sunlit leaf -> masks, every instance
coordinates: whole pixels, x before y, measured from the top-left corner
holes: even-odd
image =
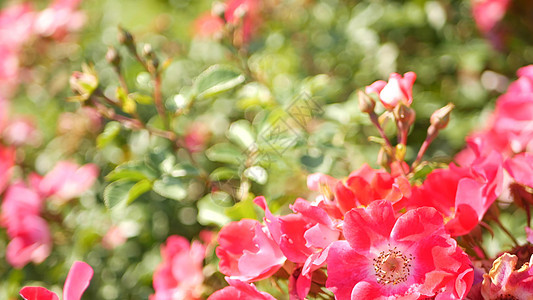
[[[244,82],[246,77],[230,66],[220,65],[213,65],[199,75],[194,82],[194,89],[198,98],[203,99],[211,97],[223,92],[231,89]]]

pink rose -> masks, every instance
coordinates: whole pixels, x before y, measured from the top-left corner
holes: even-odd
[[[204,278],[202,271],[203,263],[205,256],[205,248],[200,242],[196,241],[190,244],[184,237],[175,235],[168,238],[165,245],[161,246],[161,255],[163,260],[154,273],[153,278],[153,283],[155,294],[150,296],[150,300],[192,300],[199,299],[202,294],[202,285]]]
[[[458,247],[456,241],[446,233],[441,215],[434,208],[424,207],[409,211],[397,218],[389,201],[373,201],[366,209],[360,208],[353,209],[346,214],[343,230],[346,241],[336,241],[331,247],[327,261],[328,271],[327,288],[333,291],[337,300],[362,299],[418,299],[436,296],[436,299],[463,299],[467,294],[473,282],[473,269],[467,255]]]
[[[380,100],[387,110],[393,110],[398,104],[402,103],[408,106],[410,106],[412,102],[412,87],[416,78],[416,74],[413,72],[406,72],[403,77],[397,73],[393,73],[390,75],[388,83],[381,80],[375,82],[369,86],[366,87],[365,91],[367,94],[374,93],[378,94]]]
[[[219,245],[216,249],[216,254],[220,259],[219,268],[222,273],[232,278],[247,282],[254,282],[271,276],[282,266],[286,259],[279,247],[270,235],[266,227],[262,225],[256,220],[246,219],[236,222],[232,222],[226,225],[219,231],[218,241]]]

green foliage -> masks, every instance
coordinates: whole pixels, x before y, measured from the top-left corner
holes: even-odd
[[[518,68],[533,60],[533,46],[521,42],[499,53],[477,31],[468,1],[411,1],[266,0],[263,21],[248,44],[241,45],[226,31],[220,40],[193,37],[194,19],[210,9],[213,1],[145,0],[95,0],[82,3],[88,21],[81,32],[55,44],[26,45],[22,64],[30,70],[32,82],[22,84],[11,101],[14,114],[32,115],[42,133],[42,145],[24,148],[24,162],[15,171],[22,179],[33,170],[43,175],[55,161],[70,159],[98,164],[102,171],[97,185],[80,198],[61,206],[47,203],[48,219],[53,232],[54,251],[44,263],[13,271],[6,262],[0,264],[0,299],[12,299],[23,284],[42,284],[57,290],[72,260],[85,260],[94,267],[96,276],[84,297],[88,299],[147,299],[152,292],[152,274],[160,260],[159,246],[173,233],[197,240],[201,229],[215,230],[227,223],[245,218],[260,219],[262,213],[252,201],[256,195],[265,195],[273,212],[285,212],[296,197],[315,197],[306,187],[306,176],[319,171],[342,179],[366,161],[376,168],[379,146],[366,138],[379,135],[364,113],[359,112],[355,91],[379,79],[386,79],[391,72],[417,72],[413,105],[418,115],[405,148],[405,159],[411,163],[425,138],[429,117],[433,111],[451,101],[456,107],[448,126],[429,148],[426,157],[439,162],[448,162],[464,145],[464,136],[480,124],[495,99]],[[127,242],[114,249],[105,249],[100,242],[112,225],[127,228]],[[72,71],[79,70],[84,62],[94,63],[89,75],[78,82],[78,102],[65,102],[73,94],[68,87],[68,78]],[[117,41],[118,24],[132,32],[135,42],[134,49]],[[120,59],[120,73],[104,59],[108,46],[116,47]],[[419,182],[441,163],[421,164],[410,181]],[[97,111],[96,123],[81,119],[81,106]],[[205,274],[211,274],[216,268],[216,259],[209,257]],[[266,281],[261,285],[281,299],[285,297]],[[213,286],[224,286],[223,276],[209,278]],[[0,240],[0,253],[4,253],[8,239],[5,232]],[[144,53],[144,44],[151,44],[151,53]],[[102,106],[97,108],[92,101],[97,99]],[[280,282],[281,290],[286,289],[286,282]],[[384,126],[391,139],[396,137]],[[376,111],[384,112],[379,103]]]

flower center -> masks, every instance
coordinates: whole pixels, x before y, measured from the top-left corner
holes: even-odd
[[[405,255],[395,247],[386,251],[381,251],[377,258],[373,259],[374,263],[373,264],[377,280],[377,282],[385,285],[390,284],[395,285],[406,281],[410,273],[411,261],[415,258],[411,255]]]

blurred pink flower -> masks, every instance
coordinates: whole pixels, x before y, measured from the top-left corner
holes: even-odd
[[[202,271],[203,263],[205,256],[205,248],[200,242],[195,241],[190,244],[184,237],[174,235],[167,238],[166,245],[161,246],[161,255],[163,260],[154,273],[153,278],[153,283],[155,294],[150,296],[150,300],[192,300],[199,299],[202,294],[202,285],[204,278]]]
[[[411,210],[396,218],[391,202],[385,201],[373,201],[366,209],[360,208],[353,209],[346,214],[343,229],[346,240],[334,242],[329,252],[328,261],[328,277],[326,285],[335,295],[337,300],[356,299],[416,299],[436,296],[438,300],[462,299],[466,296],[473,281],[473,269],[467,255],[458,247],[456,241],[446,233],[441,215],[434,208],[424,207]]]
[[[514,154],[522,152],[533,152],[533,64],[522,68],[517,71],[519,78],[510,85],[506,93],[500,96],[497,100],[495,109],[488,121],[488,125],[483,129],[473,133],[467,138],[468,148],[459,153],[456,160],[462,164],[469,164],[474,157],[487,155],[493,150],[501,153],[506,158],[512,157]]]
[[[504,253],[494,261],[493,265],[488,274],[484,274],[481,291],[483,298],[487,300],[508,299],[533,299],[533,254],[531,257],[529,262],[524,264],[520,269],[515,270],[518,261],[518,257],[508,253]]]
[[[74,163],[66,161],[61,161],[49,172],[41,180],[38,187],[39,192],[45,197],[55,196],[62,202],[75,198],[79,196],[93,185],[98,175],[99,171],[98,167],[93,164],[87,164],[80,167],[80,166]]]
[[[27,214],[29,215],[19,215],[19,223],[14,226],[12,225],[8,225],[8,235],[11,239],[6,249],[6,259],[14,268],[23,268],[28,262],[40,263],[44,261],[49,255],[52,249],[52,239],[48,225],[44,219],[36,215]]]
[[[413,72],[406,72],[403,77],[397,73],[392,73],[389,78],[389,82],[381,81],[383,80],[377,81],[366,87],[365,91],[367,94],[374,93],[378,94],[380,100],[387,110],[393,110],[398,104],[402,103],[408,106],[410,106],[413,100],[412,95],[412,87],[416,78],[416,74]]]
[[[29,3],[12,5],[0,11],[0,97],[7,97],[12,94],[19,82],[19,55],[23,44],[30,40],[32,37],[35,14],[32,7]]]
[[[239,280],[226,277],[226,281],[231,285],[217,291],[207,298],[210,300],[230,300],[228,299],[237,300],[275,300],[275,298],[266,292],[262,292],[258,291],[256,287],[251,283],[246,283]]]
[[[533,230],[531,228],[527,227],[525,227],[526,236],[527,240],[529,243],[533,244]]]
[[[0,195],[7,186],[11,178],[12,170],[15,163],[15,149],[11,147],[5,147],[0,144]]]
[[[0,13],[0,45],[6,45],[18,51],[22,45],[32,37],[34,20],[35,20],[35,11],[30,3],[21,3],[4,8]]]
[[[483,33],[488,33],[502,20],[506,13],[511,1],[509,0],[472,0],[472,12],[477,25],[479,29]]]
[[[464,235],[471,231],[480,221],[490,206],[501,193],[503,184],[503,173],[502,158],[499,153],[493,152],[485,157],[478,157],[469,167],[459,167],[452,163],[448,169],[434,169],[427,177],[423,184],[413,190],[413,196],[410,200],[410,207],[415,208],[425,206],[433,207],[442,214],[445,220],[445,227],[452,236]]]
[[[330,246],[333,242],[338,240],[340,236],[340,232],[334,223],[323,209],[312,205],[304,199],[298,198],[290,208],[296,213],[278,217],[273,216],[267,206],[265,198],[261,196],[257,198],[253,201],[265,211],[265,221],[270,233],[287,259],[301,265],[301,272],[298,276],[296,285],[292,287],[297,290],[288,292],[297,294],[299,298],[304,299],[308,294],[311,284],[311,272],[325,265]]]
[[[79,30],[83,26],[86,21],[86,15],[81,11],[77,10],[81,0],[55,0],[49,7],[39,13],[36,19],[34,29],[36,34],[46,37],[52,37],[56,39],[61,39],[65,37],[67,33]]]
[[[211,133],[210,129],[205,123],[199,122],[193,122],[187,129],[185,135],[185,145],[188,150],[193,153],[200,152],[205,149],[210,137]]]
[[[41,137],[40,133],[37,129],[32,119],[28,118],[20,117],[10,121],[3,132],[3,136],[7,143],[16,146],[26,145],[30,145],[36,147],[41,143]]]
[[[102,239],[102,246],[107,249],[113,249],[123,244],[127,241],[127,238],[119,226],[111,226],[107,232]]]
[[[217,39],[221,37],[224,29],[224,21],[221,17],[213,15],[213,14],[209,12],[202,15],[195,20],[193,26],[194,30],[194,34],[199,37],[213,38]]]
[[[506,160],[504,164],[506,170],[513,179],[519,184],[528,186],[533,188],[533,153],[520,153],[511,158]]]
[[[219,268],[222,273],[233,279],[238,279],[247,282],[254,282],[271,276],[282,266],[286,259],[276,242],[271,237],[266,227],[256,220],[248,219],[243,219],[237,222],[232,222],[226,225],[220,230],[218,238],[219,245],[216,249],[216,254],[220,259],[219,264]]]
[[[6,252],[7,261],[15,268],[21,268],[29,262],[40,263],[46,259],[51,252],[52,244],[51,235],[46,221],[39,216],[43,205],[43,200],[36,192],[29,188],[22,182],[19,181],[11,185],[7,190],[4,198],[2,202],[2,211],[0,217],[2,226],[7,228],[7,233],[10,239]]]
[[[231,24],[236,25],[241,25],[240,29],[242,32],[242,43],[248,43],[257,29],[261,23],[260,12],[261,4],[261,0],[229,0],[226,4],[225,17],[226,21]]]
[[[80,300],[83,294],[89,285],[94,273],[93,269],[89,265],[84,262],[76,261],[72,266],[67,276],[63,290],[63,300]],[[59,297],[54,293],[43,287],[32,287],[26,286],[20,290],[20,295],[26,300],[59,300]]]

